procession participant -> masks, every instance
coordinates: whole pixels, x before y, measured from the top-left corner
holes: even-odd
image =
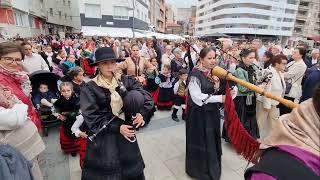
[[[173,106],[174,94],[173,87],[175,80],[171,73],[171,66],[167,64],[165,64],[164,66],[163,64],[162,71],[159,73],[158,78],[160,79],[159,88],[159,93],[157,101],[157,108],[160,110],[171,110],[172,106]]]
[[[139,49],[139,47],[135,44],[131,46],[131,56],[127,58],[126,59],[126,60],[122,62],[117,64],[117,68],[123,71],[125,75],[130,75],[136,78],[139,82],[143,84],[145,83],[145,78],[144,71],[146,68],[147,72],[151,72],[155,69],[153,65],[145,58],[140,56]]]
[[[171,116],[173,120],[178,122],[179,120],[177,116],[177,113],[181,106],[182,110],[182,119],[185,120],[186,118],[186,114],[185,110],[186,106],[185,107],[186,95],[187,91],[186,90],[186,83],[188,76],[188,70],[186,69],[180,69],[179,72],[179,80],[175,83],[174,88],[174,104],[173,111]]]
[[[212,68],[216,66],[216,54],[214,50],[210,48],[203,48],[200,53],[200,58],[199,65],[194,68],[190,76],[188,86],[188,101],[186,125],[186,173],[190,176],[196,179],[207,180],[216,180],[220,179],[221,173],[221,154],[222,156],[220,129],[220,113],[219,109],[220,103],[223,103],[225,98],[225,81],[221,80],[217,77],[212,77],[211,72]],[[235,89],[230,91],[235,97],[237,89]]]
[[[76,156],[76,155],[79,151],[80,148],[79,143],[79,138],[78,138],[72,134],[71,128],[74,123],[76,120],[76,118],[80,113],[79,97],[78,97],[74,94],[73,87],[72,83],[68,82],[62,82],[60,85],[61,96],[54,104],[57,119],[61,120],[62,122],[60,129],[60,140],[61,150],[66,153],[70,153],[72,156]]]
[[[236,109],[238,115],[243,125],[246,129],[253,137],[258,138],[259,136],[259,132],[256,117],[256,97],[254,92],[243,86],[239,84],[237,84],[238,90],[239,90],[237,96],[234,101],[235,101]],[[237,78],[244,80],[253,84],[255,83],[255,71],[252,65],[255,60],[255,51],[247,49],[245,49],[241,51],[240,56],[242,61],[241,61],[234,74]]]
[[[105,124],[110,121],[111,118],[116,117],[108,126],[97,135],[93,141],[87,141],[86,152],[84,160],[82,175],[82,180],[101,180],[105,179],[120,180],[145,180],[143,171],[145,166],[141,155],[137,141],[131,141],[135,136],[135,132],[134,128],[138,128],[144,125],[144,117],[152,108],[147,103],[142,101],[144,98],[139,92],[143,91],[140,85],[135,79],[130,76],[119,76],[113,72],[116,70],[116,61],[121,59],[116,58],[112,48],[108,47],[98,48],[95,53],[96,59],[93,65],[98,65],[100,73],[93,80],[89,82],[81,89],[80,102],[83,118],[88,127],[88,134],[92,134],[97,133],[100,128]],[[120,112],[124,111],[124,115]]]

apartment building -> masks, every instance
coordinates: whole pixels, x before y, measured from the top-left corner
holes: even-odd
[[[198,36],[203,36],[215,33],[223,33],[233,35],[253,35],[257,36],[261,35],[274,36],[282,38],[292,36],[294,29],[295,20],[298,8],[299,2],[298,0],[258,0],[260,1],[252,0],[198,0],[197,8],[196,29],[195,34]]]
[[[320,1],[318,0],[300,0],[297,14],[294,27],[294,36],[299,37],[310,37],[318,35],[319,37],[320,33]]]

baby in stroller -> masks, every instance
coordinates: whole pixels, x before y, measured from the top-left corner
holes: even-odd
[[[30,79],[32,87],[32,100],[34,105],[38,110],[41,120],[41,125],[45,136],[49,135],[48,134],[48,128],[55,125],[60,124],[61,121],[56,118],[53,114],[53,105],[55,101],[59,98],[59,93],[57,84],[58,78],[54,73],[46,71],[37,71],[30,75]]]
[[[35,103],[36,108],[42,112],[46,112],[51,111],[51,109],[53,106],[53,104],[57,99],[58,98],[55,93],[49,90],[48,85],[43,83],[44,84],[40,84],[39,87],[38,92],[35,93],[33,99],[34,105]]]

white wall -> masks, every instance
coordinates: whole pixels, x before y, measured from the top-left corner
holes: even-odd
[[[99,4],[101,8],[101,14],[104,15],[114,15],[114,6],[119,6],[131,8],[133,7],[133,2],[134,0],[80,0],[79,7],[80,14],[81,13],[85,13],[85,4]],[[137,1],[135,0],[136,3],[135,10],[136,8],[135,16],[137,19],[137,9],[145,15],[146,14],[147,15],[147,19],[146,22],[150,22],[150,18],[148,14],[149,10]],[[133,11],[131,10],[129,10],[129,16],[132,17],[133,15]],[[148,6],[150,7],[149,1],[145,1]],[[142,20],[145,20],[143,19],[139,18]]]
[[[44,0],[45,8],[47,12],[47,18],[48,16],[47,22],[55,24],[73,27],[80,29],[80,19],[79,8],[79,4],[78,0],[70,0],[71,2],[70,8],[68,5],[68,0],[66,0],[66,4],[64,6],[63,1],[64,0]],[[53,8],[53,16],[50,15],[50,8]],[[61,11],[61,17],[60,19],[58,12]],[[67,14],[67,18],[65,18],[65,13]],[[70,19],[70,16],[72,16],[72,19]]]

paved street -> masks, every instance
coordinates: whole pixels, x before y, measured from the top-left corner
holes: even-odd
[[[139,144],[146,166],[145,172],[147,180],[192,180],[185,173],[184,169],[185,149],[185,128],[183,122],[176,123],[170,119],[170,112],[156,112],[156,113],[150,125],[138,133],[138,138]],[[72,157],[69,155],[65,155],[61,152],[59,144],[59,133],[58,128],[52,128],[48,137],[44,137],[47,147],[45,151],[40,158],[40,164],[46,180],[81,180],[81,171],[79,165],[79,157]],[[228,144],[223,143],[222,172],[222,176],[221,180],[238,180],[243,179],[243,174],[246,164],[244,160],[237,156]]]

